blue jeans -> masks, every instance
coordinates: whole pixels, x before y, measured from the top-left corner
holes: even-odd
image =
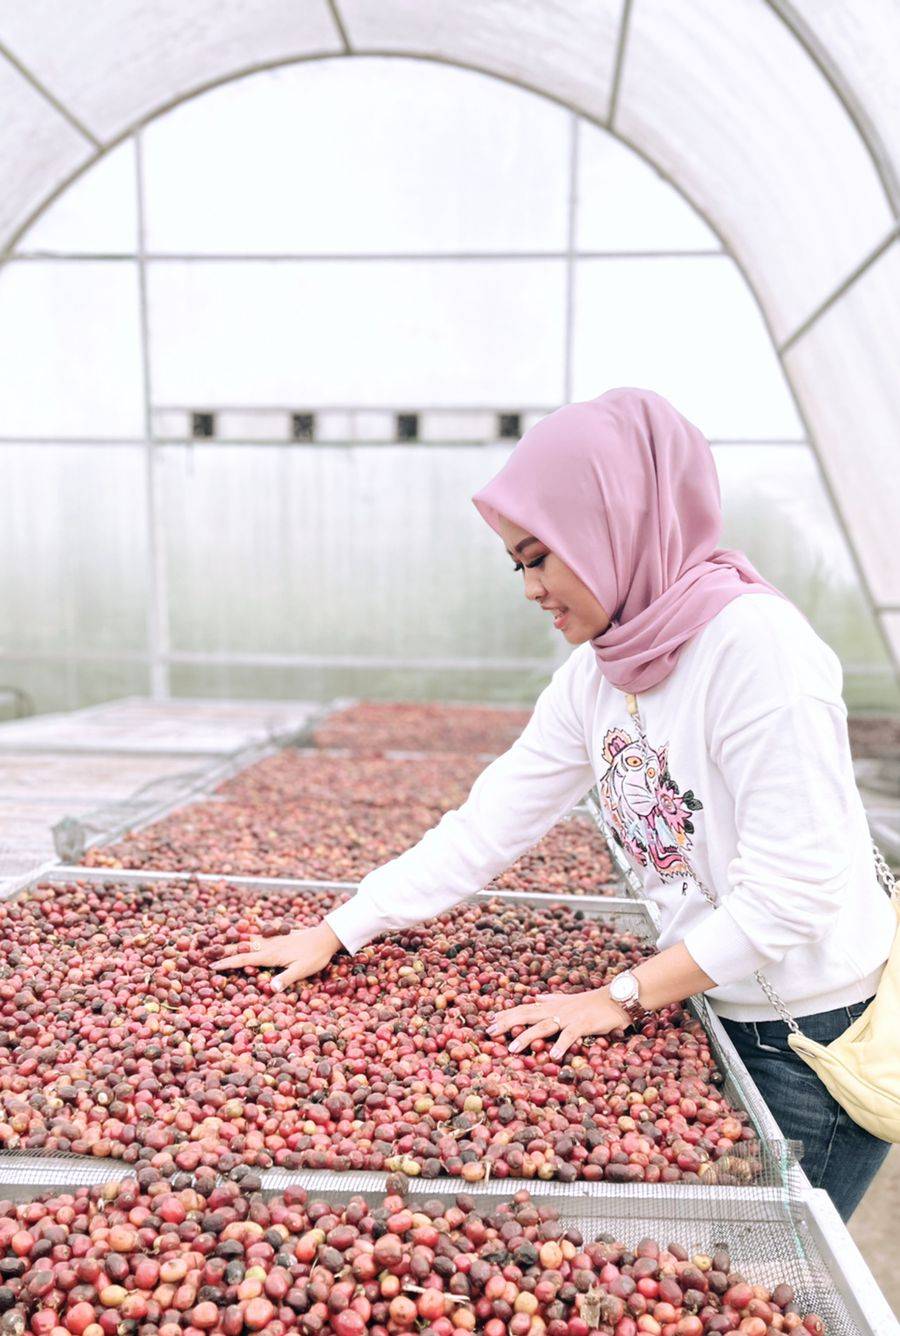
[[[779,1021],[740,1022],[719,1018],[787,1140],[803,1142],[802,1166],[814,1188],[825,1188],[843,1220],[848,1220],[889,1152],[890,1144],[872,1135],[859,1126],[831,1096],[816,1074],[788,1047],[786,1023]],[[805,1036],[824,1045],[834,1041],[869,1005],[868,1001],[796,1019]]]

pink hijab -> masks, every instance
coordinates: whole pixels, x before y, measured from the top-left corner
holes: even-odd
[[[601,673],[615,686],[626,692],[640,692],[661,683],[674,668],[682,647],[730,601],[743,594],[781,593],[761,577],[742,552],[716,547],[721,531],[721,498],[713,457],[707,439],[662,396],[643,389],[615,388],[590,401],[561,407],[526,432],[499,473],[471,499],[495,531],[499,514],[540,539],[583,581],[613,620],[609,628],[591,641]]]

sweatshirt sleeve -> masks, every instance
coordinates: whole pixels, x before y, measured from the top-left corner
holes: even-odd
[[[587,748],[578,696],[582,677],[577,650],[555,673],[539,697],[532,716],[518,740],[477,777],[463,806],[446,814],[414,847],[364,876],[353,898],[324,917],[351,955],[384,931],[396,931],[439,914],[481,889],[535,843],[586,794],[594,778]]]
[[[728,648],[713,680],[708,699],[707,743],[735,805],[736,851],[727,868],[727,886],[717,888],[721,905],[685,936],[684,944],[696,963],[721,987],[781,960],[796,945],[814,942],[829,934],[849,885],[851,846],[849,835],[853,781],[839,663],[830,649],[807,627],[799,628],[792,643],[766,625],[766,608],[761,608],[757,651],[748,653],[745,645]]]

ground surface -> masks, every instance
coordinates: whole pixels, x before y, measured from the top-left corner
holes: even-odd
[[[897,1264],[900,1235],[900,1146],[894,1146],[886,1162],[850,1223],[850,1232],[894,1312],[900,1319],[900,1275]]]

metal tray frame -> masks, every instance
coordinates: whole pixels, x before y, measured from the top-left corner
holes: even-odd
[[[11,898],[38,881],[78,880],[135,882],[146,881],[171,881],[227,882],[257,890],[356,890],[359,883],[317,879],[287,878],[272,878],[251,874],[240,874],[225,872],[194,872],[153,868],[141,869],[63,864],[51,861],[0,885],[0,901]],[[537,904],[555,903],[579,905],[596,902],[607,906],[624,897],[618,896],[567,895],[552,891],[529,891],[525,892],[495,890],[478,893],[532,901]],[[659,909],[652,901],[642,901],[654,925],[654,932],[659,928]]]
[[[636,898],[643,899],[643,886],[614,835],[612,829],[606,820],[593,788],[585,796],[583,808],[590,816],[605,839],[610,854],[631,894]]]

